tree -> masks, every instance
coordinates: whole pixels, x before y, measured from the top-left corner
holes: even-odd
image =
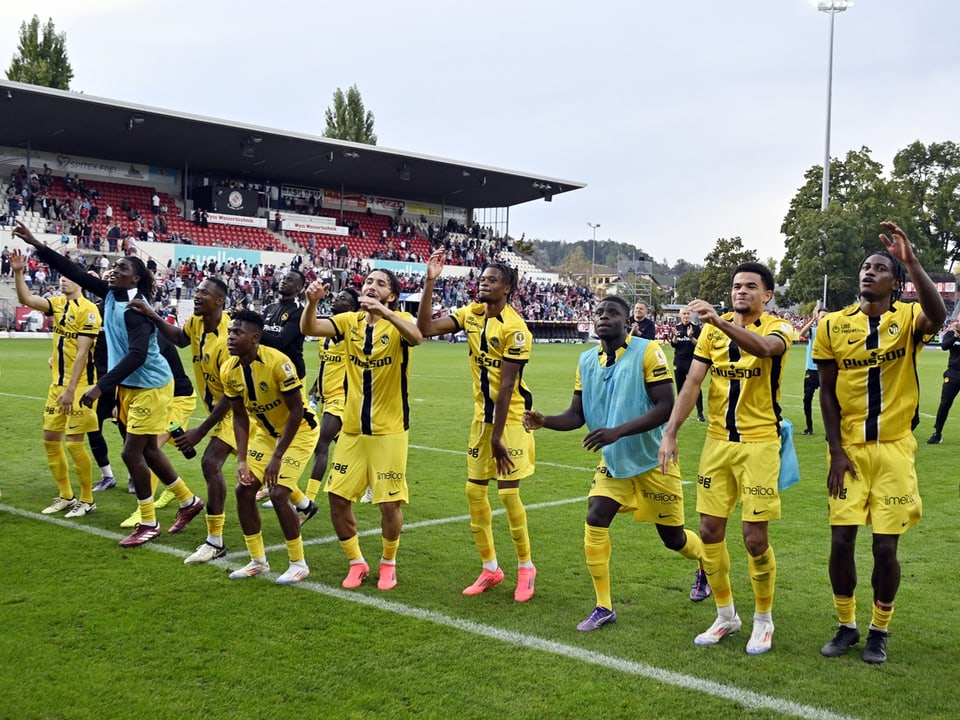
[[[893,161],[892,180],[902,209],[898,215],[899,222],[912,241],[922,235],[930,249],[923,260],[930,267],[942,268],[960,259],[960,166],[960,148],[955,142],[931,143],[928,148],[918,141],[897,153]]]
[[[591,260],[586,257],[581,247],[578,245],[571,250],[557,267],[557,272],[562,275],[574,276],[579,275],[586,277],[590,274]]]
[[[700,297],[700,270],[689,270],[677,277],[677,281],[675,287],[675,293],[674,302],[681,304],[685,304],[696,298]]]
[[[705,258],[705,267],[700,273],[700,298],[714,304],[729,305],[734,269],[743,262],[757,262],[757,256],[755,251],[745,249],[739,236],[729,239],[719,238],[713,249]]]
[[[778,280],[787,287],[779,299],[786,304],[809,302],[822,296],[824,275],[828,277],[827,303],[833,310],[856,299],[859,264],[867,250],[883,249],[878,239],[879,222],[887,218],[898,218],[901,203],[897,200],[890,183],[882,177],[882,165],[871,158],[869,149],[865,147],[858,151],[850,151],[844,159],[831,161],[831,200],[826,211],[820,211],[820,185],[822,181],[822,169],[815,166],[805,173],[806,182],[792,199],[781,229],[786,237],[784,258],[781,262]],[[915,246],[918,256],[924,258],[930,248],[927,239],[921,236]],[[904,225],[909,237],[914,238],[909,225]]]
[[[511,246],[511,250],[518,255],[527,259],[531,259],[534,253],[534,242],[525,239],[525,234],[519,239],[514,241]]]
[[[334,91],[332,107],[328,107],[325,114],[326,124],[324,135],[326,137],[366,144],[376,145],[377,137],[374,131],[374,116],[372,112],[365,110],[361,94],[356,85],[352,85],[345,94],[339,87]]]
[[[20,32],[20,40],[17,53],[13,58],[6,75],[9,80],[68,91],[73,72],[66,51],[66,33],[56,33],[52,19],[48,19],[47,23],[41,28],[38,16],[34,15],[31,21],[21,23]]]

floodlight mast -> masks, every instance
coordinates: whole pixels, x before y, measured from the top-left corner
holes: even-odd
[[[834,26],[836,13],[844,11],[853,6],[853,2],[849,0],[819,0],[817,7],[819,11],[829,13],[830,17],[830,24],[828,54],[828,72],[826,118],[825,149],[822,188],[821,211],[825,211],[829,203],[830,155],[832,93],[833,57]]]

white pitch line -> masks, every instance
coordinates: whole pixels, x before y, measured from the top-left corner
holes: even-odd
[[[368,607],[476,635],[517,647],[521,647],[609,669],[623,674],[646,678],[659,683],[699,692],[750,708],[765,709],[781,715],[802,718],[806,720],[858,720],[854,717],[690,675],[679,673],[643,663],[605,654],[527,634],[450,616],[434,611],[406,605],[379,597],[311,581],[303,581],[291,587]],[[1,504],[0,510],[17,516],[41,521],[93,535],[118,541],[123,535],[99,528],[87,526]],[[152,542],[142,546],[148,550],[182,558],[189,554],[184,551]],[[237,569],[241,565],[218,560],[207,564],[227,569]],[[253,579],[267,579],[275,581],[278,575],[272,572]]]
[[[404,523],[403,531],[418,528],[428,527],[458,522],[469,522],[469,515],[448,517],[431,519],[412,523]],[[586,501],[587,496],[525,505],[527,511],[576,503]],[[305,547],[332,543],[338,540],[336,534],[302,541]],[[359,537],[381,535],[381,528],[377,526],[370,529],[358,532]],[[230,560],[249,557],[246,552],[227,553],[225,559]],[[277,544],[264,549],[268,551],[278,551],[287,549],[285,544]],[[492,515],[503,515],[506,511],[502,508],[492,510]]]

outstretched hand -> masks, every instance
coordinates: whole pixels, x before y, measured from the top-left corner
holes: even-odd
[[[318,279],[310,283],[305,292],[308,300],[312,302],[318,302],[327,296],[330,290],[330,284],[324,284],[323,281]]]
[[[916,258],[910,242],[902,230],[894,223],[890,221],[884,221],[879,224],[891,234],[879,233],[879,238],[883,243],[890,255],[896,258],[903,263],[906,264],[913,262]]]
[[[38,240],[22,221],[17,221],[16,226],[12,232],[12,236],[17,237],[32,246],[38,248],[42,247],[42,243]]]

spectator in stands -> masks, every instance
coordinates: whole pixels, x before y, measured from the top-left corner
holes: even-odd
[[[279,212],[280,211],[276,211],[274,219],[274,224],[275,232],[279,233],[282,232],[282,218]]]
[[[159,215],[160,211],[160,199],[158,195],[154,192],[151,199],[151,211],[153,215]]]

